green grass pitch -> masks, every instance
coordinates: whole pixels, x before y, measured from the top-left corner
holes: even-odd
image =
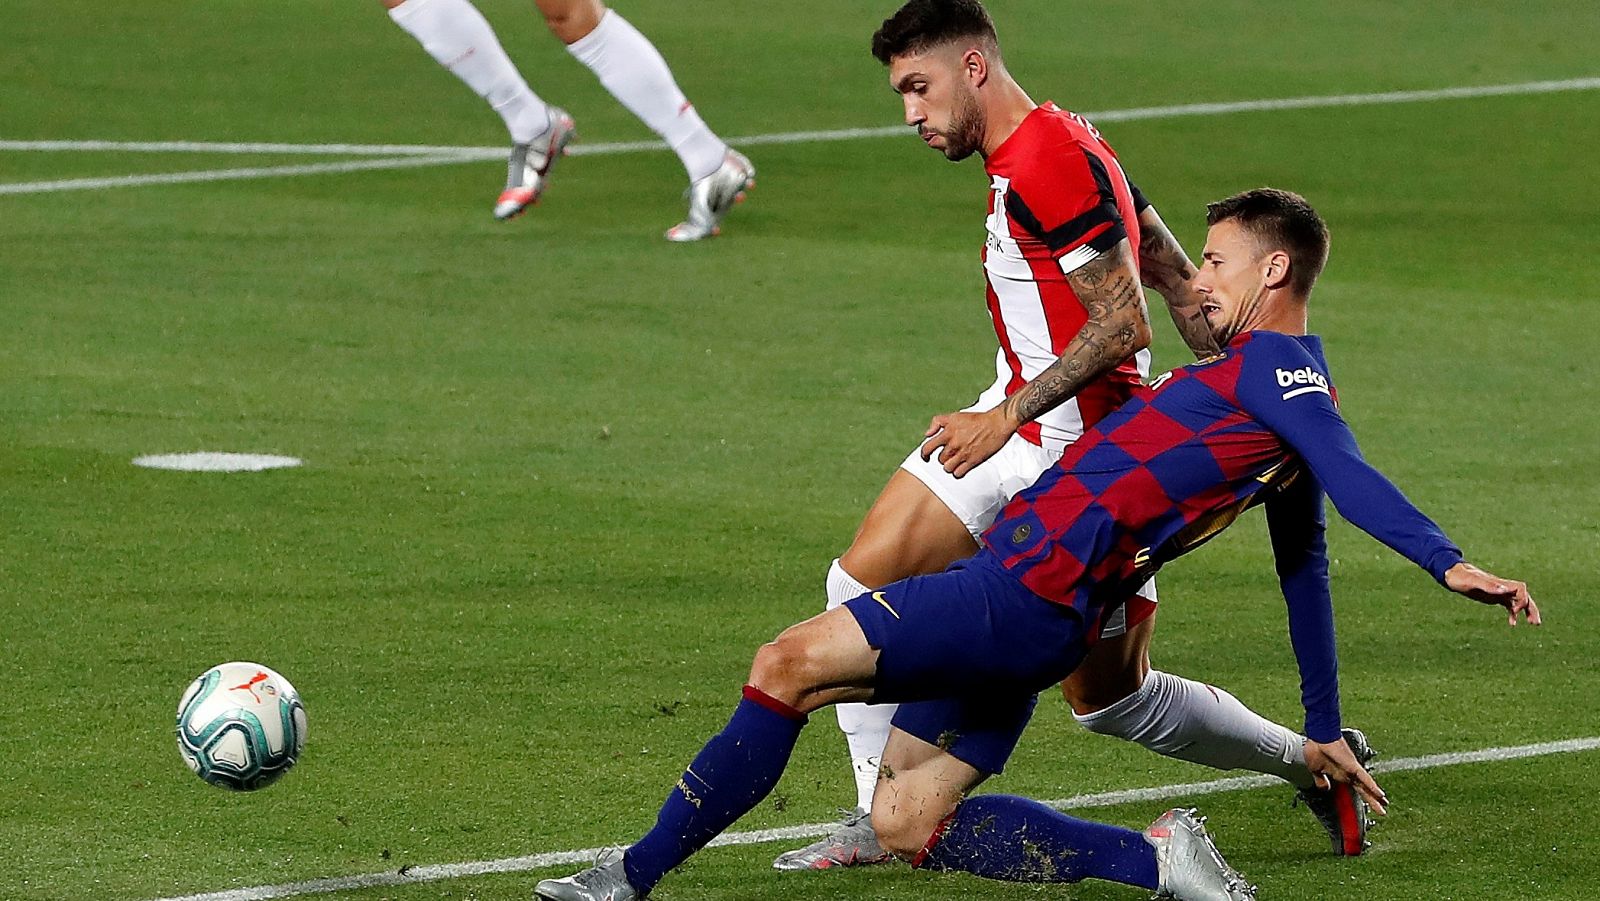
[[[0,586],[0,898],[133,900],[595,846],[639,835],[685,761],[724,720],[756,645],[822,607],[824,570],[930,415],[967,403],[989,379],[992,348],[977,264],[984,187],[977,161],[953,167],[909,138],[750,147],[760,186],[716,242],[674,247],[658,237],[681,213],[682,170],[665,152],[567,159],[541,208],[509,226],[490,219],[501,164],[0,197]],[[1600,91],[1105,123],[1103,130],[1191,252],[1199,249],[1204,201],[1268,182],[1305,192],[1332,224],[1333,257],[1312,304],[1350,418],[1369,455],[1485,565],[1531,582],[1549,624],[1511,630],[1339,521],[1331,527],[1346,712],[1390,758],[1600,735],[1600,613],[1595,594],[1600,303],[1594,280]],[[500,122],[370,3],[19,0],[0,24],[0,138],[501,144]],[[1596,76],[1600,7],[1584,2],[1351,2],[1266,10],[1253,2],[1121,4],[994,0],[1009,63],[1032,94],[1085,112],[1193,102],[1494,84]],[[1395,803],[1368,858],[1339,861],[1285,789],[1198,797],[1228,855],[1272,899],[1594,899],[1596,754],[1592,752],[1395,774],[1383,779]],[[887,3],[616,2],[657,43],[710,124],[727,136],[896,124],[901,111],[865,46]],[[1227,686],[1264,713],[1298,723],[1297,683],[1261,524],[1255,516],[1165,574],[1156,665]],[[174,753],[170,717],[188,680],[229,658],[263,661],[296,682],[310,712],[310,743],[301,765],[270,790],[238,797],[201,785]],[[1118,886],[1004,886],[895,868],[795,877],[767,869],[780,844],[708,850],[662,884],[658,899],[1140,898]],[[1046,797],[1208,779],[1206,771],[1080,732],[1051,698],[995,789]],[[546,33],[526,3],[481,2],[536,91],[572,110],[587,143],[649,137]],[[842,741],[822,714],[775,795],[736,829],[825,821],[850,798]],[[0,183],[316,162],[309,157],[0,151]],[[128,465],[139,454],[204,449],[287,453],[307,459],[304,469],[235,476],[149,472]],[[339,899],[526,898],[544,871],[336,893]],[[1138,802],[1090,814],[1138,828],[1167,805]],[[1157,370],[1184,362],[1174,333],[1158,323]]]

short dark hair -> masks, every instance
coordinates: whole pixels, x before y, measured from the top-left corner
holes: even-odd
[[[998,49],[998,41],[992,20],[979,0],[910,0],[884,22],[872,37],[872,53],[879,62],[887,66],[893,57],[925,51],[930,48],[961,39],[979,38]]]
[[[1212,226],[1224,221],[1236,221],[1259,241],[1265,249],[1286,251],[1290,258],[1291,287],[1297,294],[1307,295],[1323,269],[1328,256],[1330,236],[1325,222],[1304,197],[1291,191],[1265,187],[1243,192],[1207,205],[1207,225]]]

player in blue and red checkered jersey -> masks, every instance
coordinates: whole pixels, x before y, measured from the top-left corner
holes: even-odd
[[[1307,300],[1327,254],[1327,228],[1302,197],[1263,188],[1211,204],[1203,263],[1193,285],[1221,353],[1160,377],[1070,446],[1060,462],[1012,500],[985,535],[983,550],[940,574],[899,581],[791,628],[757,653],[743,699],[725,729],[708,743],[669,794],[654,828],[617,860],[538,887],[539,896],[558,901],[623,901],[644,896],[671,869],[761,801],[778,781],[809,712],[840,701],[899,702],[871,816],[880,843],[915,866],[1017,881],[1113,880],[1193,901],[1247,901],[1255,891],[1222,859],[1192,811],[1170,810],[1143,832],[1080,820],[1023,797],[966,794],[1004,764],[1032,711],[1035,694],[1071,674],[1098,635],[1098,625],[1161,565],[1205,542],[1254,505],[1264,505],[1302,682],[1307,764],[1321,779],[1351,784],[1381,814],[1387,799],[1341,736],[1334,631],[1324,536],[1324,492],[1348,520],[1402,554],[1456,593],[1506,609],[1510,625],[1541,620],[1526,585],[1474,568],[1440,529],[1364,459],[1340,413],[1319,338],[1306,334]]]

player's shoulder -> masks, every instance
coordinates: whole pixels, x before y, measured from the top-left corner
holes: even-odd
[[[1241,390],[1253,389],[1278,393],[1285,399],[1312,393],[1331,395],[1332,385],[1320,338],[1314,335],[1294,335],[1270,331],[1252,331],[1235,339],[1228,349],[1240,356]]]
[[[1229,343],[1229,350],[1236,352],[1248,362],[1261,363],[1277,362],[1306,363],[1317,366],[1318,370],[1326,370],[1326,364],[1322,354],[1322,339],[1314,334],[1290,334],[1279,331],[1258,330],[1245,332]]]
[[[1006,168],[1013,184],[1051,186],[1067,181],[1094,181],[1093,167],[1103,146],[1092,126],[1082,117],[1046,103],[1032,111],[1002,148],[1005,153],[1000,163]]]

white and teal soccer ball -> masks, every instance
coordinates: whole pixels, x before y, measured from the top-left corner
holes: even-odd
[[[209,784],[233,790],[250,791],[270,785],[296,763],[303,749],[307,727],[305,709],[294,687],[275,671],[251,662],[228,662],[212,668],[193,681],[181,697],[177,715],[177,742],[180,753],[193,772]]]

